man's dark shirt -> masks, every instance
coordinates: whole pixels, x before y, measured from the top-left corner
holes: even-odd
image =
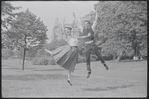
[[[85,28],[84,26],[83,31],[82,37],[83,36],[87,36],[90,32],[91,35],[88,37],[83,40],[85,41],[89,41],[94,40],[94,33],[91,27],[89,28]]]

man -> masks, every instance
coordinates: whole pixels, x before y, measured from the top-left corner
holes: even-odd
[[[83,31],[81,32],[83,32],[81,36],[85,36],[84,37],[83,39],[85,43],[85,47],[86,51],[85,49],[86,55],[86,64],[88,73],[87,78],[89,78],[91,73],[90,58],[91,50],[95,53],[99,60],[101,60],[101,62],[105,67],[108,71],[109,69],[101,55],[101,54],[98,50],[97,46],[95,44],[94,37],[94,33],[91,26],[90,21],[86,20],[85,22],[84,20],[85,26],[83,27]]]

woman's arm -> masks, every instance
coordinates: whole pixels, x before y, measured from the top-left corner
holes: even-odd
[[[62,29],[64,36],[64,38],[66,38],[65,27],[65,23],[64,25],[65,20],[65,18],[62,24]]]
[[[80,32],[83,33],[83,29],[82,25],[80,25],[76,18],[74,11],[73,13],[73,17],[76,22],[76,24]]]
[[[62,25],[63,28],[62,31],[63,29],[64,39],[67,43],[68,41],[68,39],[65,32],[65,23],[64,25],[65,21],[65,18]]]

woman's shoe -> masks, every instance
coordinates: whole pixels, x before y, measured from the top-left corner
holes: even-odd
[[[105,63],[104,65],[107,71],[108,69],[109,71],[109,68]]]
[[[68,80],[66,81],[72,86],[71,82]]]
[[[88,72],[87,78],[89,78],[91,73],[92,72]]]
[[[52,51],[45,49],[44,50],[52,55],[53,55]]]

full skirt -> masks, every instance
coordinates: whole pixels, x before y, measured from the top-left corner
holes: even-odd
[[[70,72],[74,72],[75,67],[78,60],[78,48],[76,46],[72,46],[66,45],[67,46],[63,46],[58,48],[53,51],[52,50],[54,60],[55,60],[58,65],[66,69],[67,70],[72,71]]]

